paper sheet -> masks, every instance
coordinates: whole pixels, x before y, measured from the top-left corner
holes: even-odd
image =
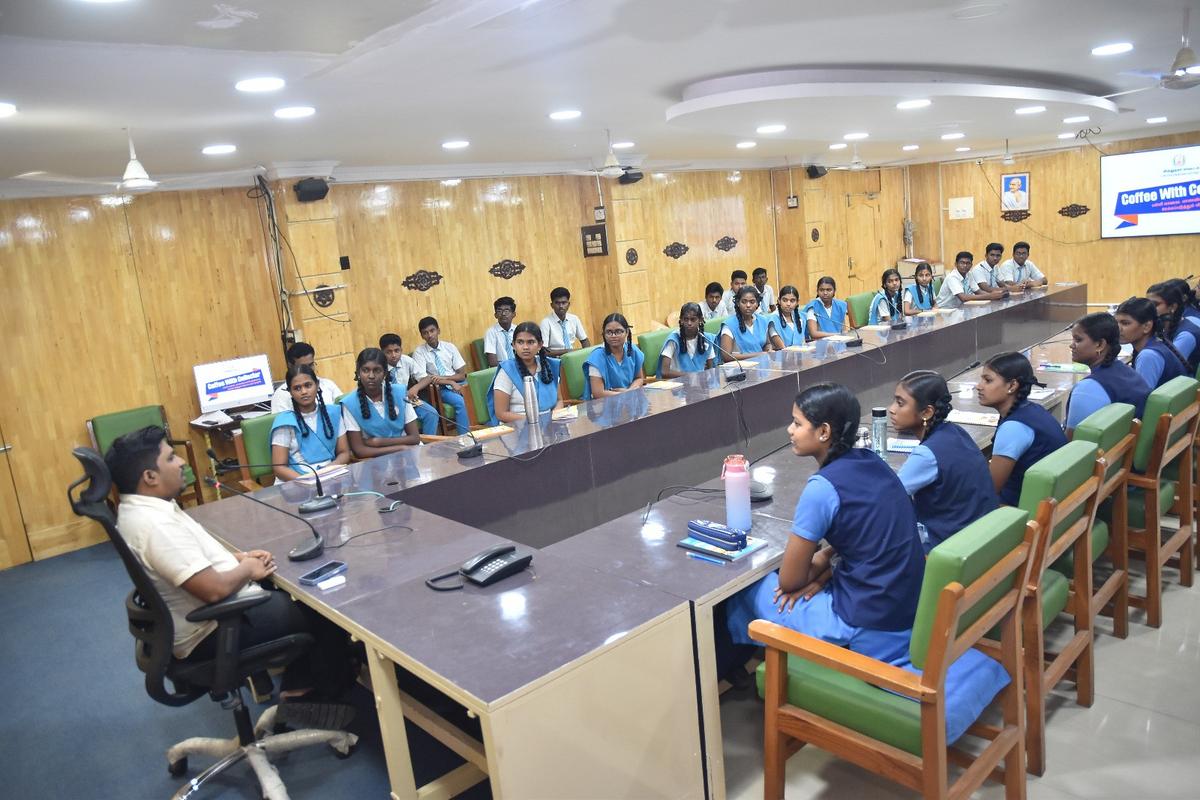
[[[910,438],[888,437],[887,442],[887,449],[889,452],[910,453],[921,443],[918,439]]]
[[[852,341],[857,337],[841,334],[835,334],[830,336],[824,337],[824,341],[835,342],[845,342]]]
[[[961,424],[967,424],[983,426],[994,427],[999,424],[999,414],[995,412],[970,412],[958,410],[951,410],[947,418],[949,421]]]
[[[551,416],[553,420],[557,421],[577,419],[579,412],[577,405],[563,407],[552,412]]]
[[[858,330],[875,331],[885,331],[890,330],[891,326],[888,324],[874,324],[872,325],[867,325],[863,326]]]
[[[683,387],[684,384],[680,382],[671,380],[662,380],[645,384],[645,388],[652,389],[671,390]]]
[[[809,344],[803,345],[793,345],[783,348],[787,351],[800,352],[811,352],[816,350],[815,345]]]

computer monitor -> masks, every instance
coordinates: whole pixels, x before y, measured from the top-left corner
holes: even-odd
[[[193,370],[202,413],[239,407],[269,401],[274,391],[267,354],[252,356],[193,366]]]

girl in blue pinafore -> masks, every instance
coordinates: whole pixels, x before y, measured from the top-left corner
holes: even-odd
[[[902,282],[899,271],[894,268],[889,268],[882,274],[881,287],[871,302],[868,320],[868,324],[875,325],[885,322],[896,323],[903,322],[905,315],[903,297],[901,289]]]
[[[1112,403],[1127,403],[1134,406],[1136,418],[1140,419],[1143,415],[1146,399],[1151,389],[1137,372],[1117,358],[1120,350],[1119,326],[1114,316],[1103,311],[1081,317],[1071,329],[1072,341],[1070,347],[1073,361],[1091,367],[1088,377],[1075,384],[1068,399],[1065,427],[1068,433],[1090,415]]]
[[[679,318],[679,330],[671,333],[667,338],[660,353],[657,375],[659,379],[668,379],[680,377],[683,373],[700,372],[712,366],[717,362],[715,342],[712,336],[703,330],[703,313],[699,304],[690,301],[682,306]]]
[[[629,324],[624,316],[614,312],[606,317],[602,326],[603,343],[590,354],[584,363],[583,370],[585,378],[583,400],[615,395],[643,385],[645,381],[643,369],[644,355],[631,341]]]
[[[923,311],[932,310],[935,306],[935,293],[932,286],[933,276],[931,264],[921,261],[914,270],[914,284],[904,289],[904,310],[907,315],[916,315]]]
[[[817,297],[808,303],[803,310],[810,339],[818,339],[846,332],[848,307],[845,301],[836,299],[836,282],[831,276],[824,276],[819,279],[817,286]]]
[[[407,399],[406,392],[394,383],[385,354],[381,349],[371,347],[361,351],[356,360],[356,390],[341,398],[339,403],[350,449],[356,458],[368,458],[398,452],[420,443],[419,423],[415,408]]]
[[[1194,374],[1200,364],[1200,313],[1194,306],[1195,294],[1184,280],[1178,279],[1171,279],[1149,286],[1146,297],[1155,303],[1158,314],[1163,321],[1163,334],[1188,361],[1188,374]]]
[[[564,405],[559,395],[560,359],[545,356],[540,325],[533,322],[522,322],[514,328],[512,342],[515,357],[501,361],[487,395],[487,408],[492,425],[525,419],[524,385],[526,376],[533,376],[539,414],[547,414]]]
[[[1161,321],[1154,303],[1146,297],[1126,299],[1117,309],[1115,316],[1120,332],[1121,344],[1131,344],[1134,352],[1130,365],[1152,391],[1176,377],[1189,375],[1186,359],[1163,334]]]
[[[806,324],[803,316],[799,309],[799,292],[795,286],[787,285],[781,288],[778,298],[777,316],[773,321],[775,325],[775,331],[778,335],[784,347],[803,345],[807,339]]]
[[[349,462],[350,456],[340,405],[334,405],[332,409],[327,407],[319,391],[316,373],[311,365],[303,364],[290,366],[285,380],[293,402],[293,410],[279,413],[272,424],[271,437],[273,473],[282,480],[290,480],[312,473],[299,465],[306,464],[317,469],[331,463],[344,464]]]
[[[759,307],[758,295],[753,286],[744,286],[734,297],[734,316],[724,322],[720,334],[720,342],[724,360],[731,360],[735,357],[745,357],[783,348],[783,343],[775,329],[775,324],[769,316],[759,316],[757,312]]]

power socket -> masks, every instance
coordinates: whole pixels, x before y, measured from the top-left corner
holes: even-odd
[[[787,207],[790,209],[797,209],[799,204],[798,200],[798,196],[793,195],[789,195],[786,199]]]

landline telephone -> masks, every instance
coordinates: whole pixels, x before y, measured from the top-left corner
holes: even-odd
[[[467,581],[482,587],[486,587],[527,568],[532,560],[532,553],[517,554],[514,544],[504,544],[482,551],[464,562],[458,570],[426,579],[426,585],[437,591],[450,591],[463,588]],[[461,576],[464,580],[460,583],[440,586],[439,582],[454,576]]]

